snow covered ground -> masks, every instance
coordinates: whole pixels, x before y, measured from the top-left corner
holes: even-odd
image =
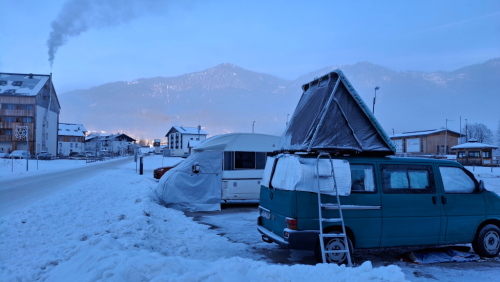
[[[262,256],[248,248],[247,244],[228,240],[206,225],[197,223],[180,211],[164,208],[152,200],[151,194],[157,183],[152,176],[152,169],[161,166],[161,156],[145,157],[145,176],[135,172],[135,163],[124,165],[121,169],[111,170],[75,183],[49,197],[44,198],[26,207],[0,216],[0,280],[5,281],[333,281],[406,281],[405,276],[399,267],[393,265],[374,267],[368,261],[353,269],[335,265],[285,265],[269,263]],[[0,172],[2,178],[31,177],[25,173],[11,172],[2,165]],[[166,158],[164,165],[174,164],[180,160],[176,158]],[[49,172],[48,163],[46,169],[27,173],[35,175]],[[54,162],[54,170],[70,169]],[[74,167],[86,164],[82,161]]]

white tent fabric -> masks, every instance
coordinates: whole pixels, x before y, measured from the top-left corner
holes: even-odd
[[[268,157],[262,181],[262,185],[266,187],[270,187],[270,181],[274,189],[314,192],[318,191],[317,183],[318,179],[316,169],[316,158],[307,158],[296,155],[285,154],[281,154],[274,157]],[[334,169],[334,173],[339,195],[344,196],[350,195],[351,189],[351,174],[349,162],[344,160],[332,159]],[[331,165],[329,159],[320,159],[319,164],[319,178],[321,190],[326,193],[330,193],[335,192],[334,185],[331,177],[324,177],[331,175]],[[277,159],[273,177],[271,178],[274,162]]]
[[[219,151],[205,151],[194,153],[176,167],[167,172],[160,180],[155,192],[160,202],[167,207],[185,211],[213,211],[220,210],[222,179],[222,164],[223,152]],[[199,173],[193,172],[193,165],[199,165]]]

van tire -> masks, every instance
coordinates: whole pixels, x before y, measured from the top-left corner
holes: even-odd
[[[490,258],[498,255],[500,251],[500,229],[496,226],[492,224],[488,224],[481,228],[477,235],[472,244],[473,249],[475,253],[482,257],[486,257]]]
[[[342,253],[337,255],[333,254],[325,254],[327,263],[335,263],[339,265],[343,264],[348,265],[348,260],[347,253]],[[324,243],[325,249],[328,250],[328,247],[343,246],[341,249],[345,248],[345,244],[343,238],[325,238]],[[319,239],[315,249],[315,257],[318,263],[323,263],[321,249]],[[350,255],[351,255],[351,261],[352,263],[353,246],[351,241],[348,235],[346,238],[348,243]],[[337,231],[330,231],[325,234],[341,234],[341,232]]]

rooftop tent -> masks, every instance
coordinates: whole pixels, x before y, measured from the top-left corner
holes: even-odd
[[[394,154],[396,150],[392,142],[369,109],[339,69],[302,86],[303,94],[285,131],[281,137],[278,151],[288,151],[319,152],[317,151],[389,155]]]

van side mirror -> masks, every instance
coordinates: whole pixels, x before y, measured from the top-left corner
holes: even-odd
[[[480,180],[479,183],[478,187],[479,191],[483,191],[485,190],[485,186],[483,180]]]

